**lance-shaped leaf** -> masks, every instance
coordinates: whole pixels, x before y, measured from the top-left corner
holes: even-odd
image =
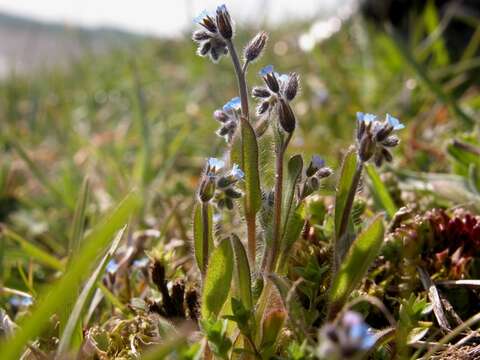
[[[204,252],[203,245],[204,228],[205,226],[204,222],[202,218],[202,204],[198,203],[195,205],[194,214],[193,228],[194,246],[195,257],[197,264],[198,268],[202,271],[206,268],[206,264],[204,264],[203,257]],[[207,204],[207,223],[208,221],[207,231],[209,239],[208,243],[209,243],[208,247],[210,254],[213,250],[214,245],[213,240],[213,212],[211,204]]]
[[[260,208],[261,204],[261,195],[259,171],[259,153],[256,135],[254,130],[248,121],[242,117],[241,120],[242,146],[242,160],[243,170],[245,174],[245,192],[246,216],[254,216]]]
[[[383,242],[384,236],[383,216],[379,214],[372,222],[355,240],[349,250],[342,264],[333,281],[330,291],[330,299],[329,318],[333,319],[342,308],[351,293],[361,282],[367,272],[369,267],[375,259],[378,254]]]
[[[251,283],[251,277],[250,268],[247,255],[244,247],[237,235],[233,234],[231,236],[231,241],[235,260],[234,277],[234,284],[237,296],[241,301],[243,305],[246,309],[251,309],[253,306],[252,302]]]
[[[374,197],[377,203],[379,203],[387,213],[390,220],[394,216],[398,209],[393,201],[387,188],[380,178],[380,177],[374,166],[367,164],[365,167],[368,175],[370,179]]]
[[[335,228],[336,240],[338,241],[341,235],[340,232],[341,223],[343,214],[346,209],[348,195],[353,184],[357,165],[357,155],[355,149],[351,148],[346,154],[343,161],[340,176],[338,180],[336,191],[335,208]]]
[[[289,159],[287,170],[287,175],[286,180],[284,186],[284,192],[282,208],[282,227],[281,238],[288,229],[288,225],[289,219],[295,211],[294,197],[298,182],[301,176],[303,168],[303,160],[301,155],[296,155]]]
[[[217,316],[222,308],[226,300],[229,293],[233,274],[233,250],[229,239],[224,239],[212,253],[210,256],[203,286],[201,311],[203,319],[208,319],[212,316]]]

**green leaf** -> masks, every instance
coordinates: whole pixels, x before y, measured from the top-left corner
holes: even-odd
[[[30,316],[20,323],[20,327],[15,336],[7,341],[1,341],[0,346],[3,349],[2,356],[7,359],[17,359],[27,343],[42,333],[48,325],[51,316],[62,308],[68,299],[65,294],[77,292],[80,282],[85,278],[86,273],[91,267],[92,260],[96,258],[99,252],[104,251],[105,247],[111,242],[113,237],[121,227],[125,225],[132,214],[137,211],[142,201],[136,192],[132,192],[107,216],[99,223],[94,228],[84,240],[83,245],[78,254],[70,265],[68,270],[61,279],[51,286],[49,290],[40,298],[38,304]]]
[[[57,351],[57,355],[65,354],[69,349],[75,331],[81,323],[81,315],[89,297],[97,281],[102,274],[105,268],[107,263],[114,254],[121,240],[126,228],[126,224],[117,234],[106,254],[102,258],[86,283],[75,304],[69,318],[61,337]]]
[[[204,251],[203,246],[203,235],[204,225],[202,219],[202,203],[196,203],[194,211],[193,231],[194,245],[194,250],[198,268],[202,271],[206,268],[206,264],[203,263],[203,255]],[[213,249],[214,245],[213,238],[213,213],[212,206],[208,203],[208,223],[209,245],[208,247],[210,254]]]
[[[332,283],[330,291],[330,302],[329,317],[332,318],[340,311],[351,293],[361,282],[371,264],[375,259],[379,252],[383,242],[384,236],[384,228],[382,215],[378,215],[372,222],[355,240],[349,250],[339,270]]]
[[[294,214],[295,210],[294,202],[295,192],[297,188],[298,181],[300,180],[303,168],[303,160],[300,154],[295,156],[291,157],[288,163],[287,170],[287,175],[286,180],[284,186],[284,191],[282,209],[282,231],[280,235],[282,238],[284,233],[288,230],[288,226],[289,218]]]
[[[242,164],[245,175],[245,192],[246,216],[253,216],[257,213],[261,206],[261,195],[259,171],[259,159],[257,138],[254,130],[248,121],[242,117],[241,123],[242,141]]]
[[[234,285],[238,293],[238,297],[241,301],[243,305],[246,309],[252,309],[253,305],[252,301],[251,282],[251,277],[250,268],[248,260],[247,254],[243,245],[240,240],[236,234],[232,234],[230,238],[231,238],[231,242],[234,256],[235,260],[234,279]]]
[[[373,191],[374,196],[377,202],[384,208],[387,213],[389,218],[393,218],[393,217],[397,211],[397,207],[392,199],[388,190],[382,181],[374,166],[366,163],[365,168],[371,182],[371,187]]]
[[[212,253],[211,253],[205,277],[202,294],[202,304],[201,311],[203,319],[207,319],[213,316],[217,316],[222,308],[226,300],[230,290],[231,283],[233,272],[233,251],[229,239],[224,239]]]
[[[343,161],[340,176],[338,180],[336,192],[335,209],[335,227],[336,241],[338,241],[340,237],[340,229],[342,217],[346,207],[348,195],[354,181],[355,172],[357,167],[357,155],[355,150],[352,146],[346,154]]]
[[[23,251],[36,261],[53,269],[60,271],[64,271],[64,266],[61,261],[44,250],[32,243],[27,240],[20,235],[14,232],[5,226],[2,230],[3,235],[7,238],[14,241],[19,244]]]
[[[305,223],[305,221],[302,215],[303,205],[301,205],[296,208],[292,210],[289,216],[285,225],[285,232],[284,232],[281,246],[280,259],[278,262],[279,271],[282,271],[281,267],[287,263],[287,258],[291,248],[300,235]]]

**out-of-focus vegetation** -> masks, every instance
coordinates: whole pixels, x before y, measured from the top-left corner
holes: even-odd
[[[193,359],[201,343],[185,346],[186,338],[173,336],[172,325],[197,316],[199,273],[190,254],[192,205],[201,170],[207,157],[222,155],[225,141],[214,134],[218,126],[211,113],[238,93],[230,61],[223,59],[217,67],[195,55],[195,47],[188,37],[176,40],[139,40],[129,47],[100,57],[89,54],[66,70],[53,70],[27,76],[13,75],[0,84],[0,222],[0,302],[4,340],[1,345],[13,359],[25,350],[29,359],[54,356],[60,346],[83,350],[85,358],[133,358],[155,343],[163,343],[156,356],[177,347],[177,358]],[[395,335],[406,348],[383,347],[373,357],[386,360],[391,352],[408,359],[415,351],[444,350],[445,334],[478,313],[477,281],[462,285],[462,281],[478,279],[480,188],[480,140],[478,129],[480,94],[478,85],[480,33],[479,20],[466,14],[452,17],[472,28],[472,36],[459,53],[451,54],[444,41],[445,25],[432,5],[412,17],[408,36],[387,25],[379,27],[356,15],[344,23],[341,30],[306,53],[298,47],[298,37],[308,30],[308,24],[285,24],[271,31],[268,49],[261,63],[274,63],[280,72],[296,71],[301,77],[301,92],[293,106],[299,124],[289,149],[290,153],[321,154],[335,170],[353,138],[357,111],[393,114],[406,125],[394,162],[378,172],[368,168],[354,212],[356,225],[380,211],[387,211],[390,227],[381,254],[357,294],[376,296],[403,326]],[[289,280],[305,279],[299,290],[302,302],[312,316],[308,331],[320,327],[315,320],[327,300],[318,296],[317,289],[330,285],[323,266],[330,261],[327,243],[332,233],[331,212],[335,180],[330,182],[319,192],[325,197],[313,199],[305,213],[308,225],[289,263]],[[310,353],[288,328],[274,353],[285,358],[307,359]],[[372,326],[388,326],[381,314],[362,305],[356,307]],[[105,254],[116,232],[127,223],[121,244]],[[249,85],[260,84],[259,65],[253,63],[248,74]],[[236,35],[245,43],[258,29],[251,28]],[[438,323],[438,311],[447,312],[447,323]],[[67,326],[75,305],[80,313]],[[176,328],[179,334],[191,332],[185,325]],[[210,325],[210,330],[220,337],[223,330]],[[469,351],[466,347],[458,346],[447,351]],[[434,296],[439,287],[443,302]],[[427,311],[431,303],[436,313]]]

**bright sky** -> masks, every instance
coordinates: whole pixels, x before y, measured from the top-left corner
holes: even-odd
[[[133,1],[129,0],[0,0],[0,11],[2,11],[49,21],[55,21],[86,26],[92,26],[107,25],[138,32],[162,35],[174,35],[179,34],[181,30],[190,26],[194,17],[204,9],[214,9],[220,3],[225,3],[236,18],[241,20],[256,19],[265,16],[267,20],[273,22],[294,17],[301,17],[317,15],[324,16],[332,12],[349,0],[137,0]]]

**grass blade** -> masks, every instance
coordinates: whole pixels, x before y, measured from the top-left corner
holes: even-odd
[[[9,239],[14,241],[19,244],[23,251],[31,257],[40,263],[58,271],[64,271],[65,267],[61,261],[44,250],[30,242],[18,234],[6,227],[3,227],[2,232],[5,237]]]
[[[97,281],[104,270],[107,263],[116,250],[122,238],[126,228],[126,224],[117,234],[110,247],[104,257],[102,258],[86,283],[75,304],[71,313],[60,340],[57,351],[57,355],[65,354],[68,350],[70,346],[72,338],[76,329],[77,329],[81,319],[81,315],[88,299]]]
[[[84,240],[84,244],[78,255],[72,262],[68,270],[62,278],[52,286],[48,292],[44,294],[37,306],[29,317],[25,318],[15,336],[7,342],[3,341],[0,346],[3,350],[2,356],[7,359],[18,359],[27,342],[38,336],[48,326],[50,317],[56,312],[63,307],[66,300],[65,294],[76,292],[79,285],[84,278],[85,271],[89,268],[92,261],[97,256],[98,252],[103,250],[110,242],[115,233],[126,224],[130,216],[139,208],[141,201],[137,192],[132,192],[107,216],[92,231]]]

